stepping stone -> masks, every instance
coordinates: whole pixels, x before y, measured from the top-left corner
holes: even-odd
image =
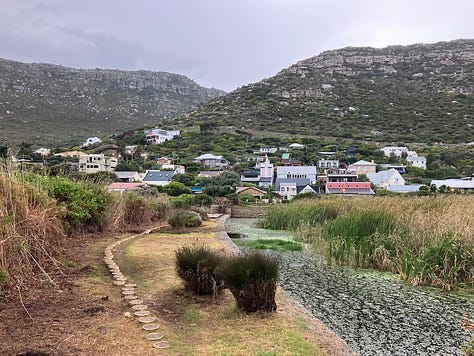
[[[132,307],[131,308],[135,310],[144,310],[148,308],[149,307],[143,304],[135,304],[137,305],[132,305]]]
[[[154,342],[153,347],[160,349],[169,348],[171,346],[169,342],[165,341],[160,341],[155,343]]]
[[[133,287],[126,287],[125,284],[123,288],[122,286],[122,290],[132,290],[132,291],[136,289]]]
[[[147,317],[139,317],[138,321],[142,323],[151,323],[157,320],[156,319],[155,317],[151,317],[145,316]]]
[[[122,281],[126,281],[127,279],[127,277],[122,276],[120,277],[113,277],[117,280]]]
[[[151,331],[159,329],[161,327],[157,324],[146,324],[142,326],[143,329],[147,331]]]
[[[138,311],[137,311],[133,314],[136,316],[142,317],[150,315],[150,311],[142,310]]]
[[[126,295],[132,295],[136,293],[133,291],[126,290],[121,292],[123,293],[121,294]]]
[[[138,296],[134,295],[126,295],[125,294],[124,299],[129,300],[139,299],[138,298]]]
[[[124,287],[136,287],[137,285],[133,283],[128,283],[124,285],[126,286]]]
[[[119,285],[120,286],[125,284],[125,281],[114,281],[114,283],[113,281],[114,285]]]
[[[146,335],[146,339],[154,341],[155,340],[159,340],[163,338],[164,336],[163,334],[159,333],[158,333],[154,332],[156,333],[149,333]]]
[[[134,305],[143,304],[143,301],[139,299],[132,299],[134,300],[130,300],[129,303],[129,304]]]

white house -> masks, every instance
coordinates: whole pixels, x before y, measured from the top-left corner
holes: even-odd
[[[180,131],[171,131],[154,128],[156,129],[152,129],[146,130],[144,131],[146,138],[147,145],[148,144],[160,144],[164,142],[169,140],[173,140],[175,137],[180,135]]]
[[[474,179],[446,179],[444,180],[433,180],[432,179],[431,184],[436,186],[437,189],[444,185],[445,186],[456,191],[473,191],[474,189]]]
[[[297,143],[293,143],[288,146],[289,148],[298,149],[302,149],[306,147],[302,144]]]
[[[277,178],[284,179],[308,179],[310,184],[316,181],[317,174],[317,170],[316,166],[281,166],[277,168]]]
[[[87,138],[85,142],[84,142],[82,146],[84,147],[93,146],[91,145],[101,144],[102,142],[102,140],[100,138],[96,137],[89,137],[91,138]]]
[[[216,156],[212,154],[204,154],[202,155],[197,157],[193,159],[193,162],[202,164],[203,165],[210,168],[221,168],[226,167],[230,164],[229,163],[222,155]]]
[[[391,146],[386,146],[381,149],[384,153],[385,156],[390,157],[392,154],[396,156],[397,157],[401,157],[403,153],[407,153],[408,149],[407,147]]]
[[[41,155],[44,156],[42,157],[49,156],[51,152],[51,150],[47,148],[46,148],[40,148],[33,152]]]
[[[263,153],[268,154],[268,153],[272,154],[277,152],[278,148],[276,147],[263,146],[259,148],[259,153]]]
[[[408,156],[406,160],[408,165],[426,170],[426,158],[422,156]]]
[[[386,189],[390,186],[401,186],[405,185],[405,180],[396,169],[390,169],[385,171],[381,171],[377,173],[367,173],[367,177],[371,183],[380,188]]]
[[[103,171],[109,172],[113,172],[118,163],[117,158],[113,157],[106,156],[103,154],[90,154],[84,155],[79,157],[79,172],[88,174],[95,173]]]
[[[331,169],[335,169],[339,168],[339,160],[328,160],[322,159],[317,162],[317,166],[319,170]]]

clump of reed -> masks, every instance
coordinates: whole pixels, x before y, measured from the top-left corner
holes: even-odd
[[[204,246],[185,246],[178,249],[175,254],[175,262],[177,274],[184,281],[185,289],[199,295],[211,295],[215,296],[223,290],[224,285],[222,281],[216,277],[215,269],[223,263],[223,257],[217,253]]]
[[[61,252],[61,242],[65,237],[63,222],[65,215],[65,209],[57,206],[55,200],[50,198],[45,190],[38,186],[21,180],[15,173],[1,171],[0,179],[0,284],[21,287],[31,283],[35,278],[36,272],[40,272],[49,282],[54,283],[48,273],[53,270],[59,270],[59,264],[55,257]]]
[[[200,214],[196,212],[187,210],[177,209],[171,213],[168,219],[168,223],[175,229],[182,229],[188,227],[197,227],[201,225],[203,221]]]
[[[393,197],[322,199],[315,201],[303,201],[274,207],[268,217],[266,227],[281,228],[296,231],[299,240],[312,244],[315,249],[324,253],[328,261],[360,267],[369,267],[399,273],[402,278],[415,284],[430,284],[449,289],[457,285],[465,285],[474,286],[474,213],[474,199],[468,195],[444,195],[423,197],[403,196]],[[321,210],[327,209],[327,205],[333,209],[332,217],[322,218]],[[310,210],[319,217],[319,221],[308,218]]]
[[[279,273],[279,262],[277,258],[269,254],[252,251],[247,251],[240,255],[229,257],[221,267],[217,269],[217,274],[224,282],[226,287],[229,288],[235,299],[238,307],[247,312],[255,312],[259,311],[274,312],[277,308],[275,297]]]

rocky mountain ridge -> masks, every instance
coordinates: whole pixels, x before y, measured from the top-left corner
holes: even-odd
[[[2,129],[0,139],[7,142],[15,142],[31,140],[45,144],[56,142],[72,142],[86,136],[105,135],[119,131],[157,124],[163,120],[182,113],[197,105],[224,94],[221,90],[204,88],[185,76],[166,72],[109,70],[105,69],[78,69],[49,64],[30,64],[0,59],[0,119]]]
[[[380,49],[367,47],[350,47],[325,52],[297,63],[281,71],[273,77],[240,88],[226,95],[210,101],[192,112],[180,118],[179,122],[190,125],[196,122],[207,122],[223,126],[232,126],[236,128],[338,137],[377,141],[426,142],[442,142],[453,143],[474,141],[474,40],[455,40],[455,41],[405,46],[392,46]]]

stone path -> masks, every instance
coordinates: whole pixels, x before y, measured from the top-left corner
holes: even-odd
[[[128,314],[136,316],[139,323],[142,324],[142,328],[146,333],[145,338],[151,342],[153,347],[159,349],[169,348],[171,345],[168,341],[162,340],[164,335],[155,331],[161,327],[155,323],[156,319],[155,317],[151,316],[151,312],[147,310],[149,308],[139,298],[136,293],[136,289],[137,285],[129,282],[127,277],[120,271],[120,268],[114,260],[114,255],[113,253],[120,244],[130,240],[150,233],[156,231],[156,229],[148,230],[142,233],[125,238],[115,242],[107,246],[104,252],[104,261],[107,265],[114,279],[113,284],[121,287],[124,301],[129,304],[132,312]]]

